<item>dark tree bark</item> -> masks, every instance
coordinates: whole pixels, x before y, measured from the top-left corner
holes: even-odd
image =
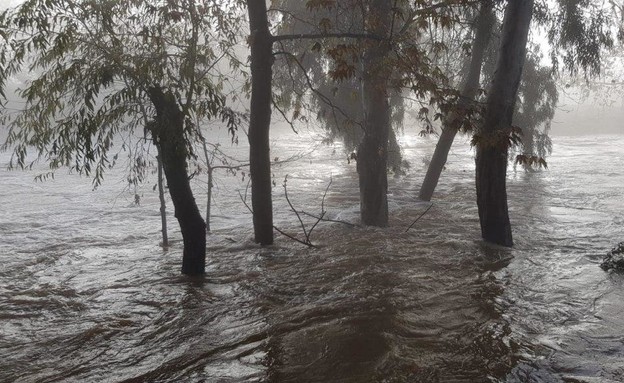
[[[462,118],[460,114],[463,109],[469,108],[474,99],[479,88],[482,66],[487,48],[489,43],[491,34],[495,21],[495,17],[493,11],[493,3],[490,1],[484,1],[481,6],[479,13],[475,20],[475,34],[471,56],[469,60],[468,69],[464,77],[459,102],[457,106],[458,113],[453,113],[445,118],[443,128],[429,165],[419,193],[419,199],[426,201],[430,201],[438,182],[443,169],[448,159],[448,155],[458,130],[456,126],[458,118]]]
[[[269,245],[273,243],[273,221],[269,134],[271,118],[272,74],[273,55],[272,48],[272,38],[268,26],[266,2],[262,0],[247,0],[250,28],[252,92],[250,110],[250,124],[248,134],[250,146],[250,168],[253,218],[255,241],[263,245]]]
[[[156,123],[152,129],[152,134],[161,152],[163,167],[173,204],[176,217],[179,223],[183,238],[184,247],[183,254],[182,273],[189,275],[199,275],[205,273],[206,241],[205,223],[201,215],[192,192],[188,174],[187,153],[187,144],[184,134],[184,115],[180,109],[173,94],[164,92],[161,88],[153,87],[149,89],[149,97],[156,110]]]
[[[483,124],[478,134],[476,161],[476,181],[477,201],[483,240],[501,245],[511,247],[513,242],[508,210],[506,187],[506,177],[508,158],[508,135],[507,130],[511,127],[513,114],[526,53],[526,46],[533,10],[533,0],[517,0],[508,2],[504,18],[500,49],[495,73],[488,96]]]
[[[364,225],[385,227],[388,223],[387,180],[388,142],[390,127],[391,110],[388,99],[388,86],[387,82],[390,75],[389,65],[383,65],[390,50],[390,41],[380,41],[370,42],[371,46],[366,50],[363,60],[363,81],[362,85],[364,117],[364,136],[358,148],[357,155],[357,169],[359,177],[361,220]],[[392,13],[392,2],[387,0],[370,0],[370,23],[373,27],[372,33],[378,36],[389,36]]]

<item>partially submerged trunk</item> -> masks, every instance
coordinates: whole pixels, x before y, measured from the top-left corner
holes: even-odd
[[[359,177],[361,220],[364,225],[387,227],[388,221],[387,180],[388,146],[388,140],[390,128],[391,112],[388,96],[388,86],[387,82],[390,75],[388,67],[384,62],[390,50],[390,45],[387,40],[372,42],[364,55],[363,62],[363,75],[362,85],[364,117],[364,136],[358,148],[357,157],[357,169]],[[372,32],[379,36],[389,36],[391,20],[392,2],[385,0],[372,0],[371,4],[372,24],[376,26]]]
[[[205,220],[206,228],[206,232],[209,233],[211,232],[211,208],[212,198],[213,178],[214,170],[211,159],[209,154],[205,137],[201,136],[203,150],[206,163],[207,171],[208,175],[207,184],[207,196],[206,215]]]
[[[457,107],[457,111],[444,119],[442,131],[429,165],[419,193],[419,199],[426,201],[430,201],[439,180],[441,174],[446,164],[451,147],[458,131],[457,126],[458,119],[462,118],[462,110],[469,108],[473,102],[479,88],[481,74],[481,70],[487,48],[489,43],[492,30],[495,23],[495,16],[493,12],[493,2],[487,1],[481,5],[479,13],[475,20],[475,35],[468,70],[465,74],[459,100]]]
[[[159,145],[156,145],[158,153],[157,158],[157,164],[158,168],[157,172],[158,180],[158,189],[160,205],[161,225],[161,231],[163,240],[162,245],[165,249],[169,246],[168,235],[167,223],[166,212],[166,204],[164,192],[163,177],[163,166],[161,150]]]
[[[175,211],[175,216],[179,223],[183,238],[184,247],[183,254],[182,273],[189,275],[199,275],[205,273],[206,244],[205,223],[201,215],[193,195],[188,175],[187,152],[187,143],[184,136],[184,116],[177,103],[174,95],[157,87],[151,87],[149,91],[149,97],[156,110],[156,122],[151,133],[161,149],[163,167]]]
[[[207,192],[207,196],[206,217],[205,219],[206,223],[206,232],[211,232],[211,209],[212,197],[213,179],[214,169],[209,165],[208,169]]]
[[[513,242],[507,202],[506,177],[508,158],[508,136],[512,123],[514,108],[526,53],[527,38],[533,11],[533,0],[517,0],[508,3],[504,18],[500,50],[494,77],[488,96],[483,124],[478,134],[476,162],[476,182],[477,200],[482,236],[486,241],[505,246],[512,246]]]
[[[269,135],[271,116],[272,82],[272,66],[273,62],[272,47],[272,38],[268,26],[266,1],[247,0],[247,4],[250,26],[251,65],[252,91],[250,109],[250,122],[248,136],[250,147],[250,162],[251,192],[255,241],[263,245],[269,245],[273,243],[273,227],[272,194]]]

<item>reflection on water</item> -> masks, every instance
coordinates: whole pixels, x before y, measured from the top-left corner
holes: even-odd
[[[336,223],[319,225],[312,237],[319,249],[305,249],[280,237],[275,247],[262,249],[251,243],[250,219],[234,190],[245,187],[246,180],[223,179],[217,194],[216,232],[208,237],[209,261],[207,276],[195,281],[178,275],[181,247],[178,242],[166,253],[159,248],[157,198],[146,185],[140,207],[132,204],[134,192],[119,196],[120,186],[113,182],[92,193],[89,181],[61,174],[54,182],[32,185],[32,173],[2,171],[0,230],[0,381],[15,382],[471,382],[616,382],[624,380],[624,278],[598,268],[602,254],[623,237],[622,157],[616,157],[624,143],[624,136],[595,138],[559,138],[547,172],[510,172],[508,184],[516,244],[510,251],[480,242],[474,195],[472,154],[466,145],[455,148],[432,209],[406,234],[405,229],[429,205],[417,203],[414,197],[422,175],[420,158],[430,144],[414,137],[407,140],[406,155],[414,165],[408,177],[390,180],[391,225],[388,229],[356,228]],[[331,219],[354,220],[357,216],[356,169],[330,148],[320,148],[301,160],[280,165],[274,169],[276,184],[290,173],[289,194],[296,207],[315,212],[331,174],[334,182],[325,202]],[[299,230],[276,185],[276,223],[293,234]],[[289,143],[289,151],[305,150],[309,142],[302,138]]]

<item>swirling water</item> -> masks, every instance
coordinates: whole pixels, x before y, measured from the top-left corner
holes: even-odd
[[[317,248],[306,248],[281,236],[274,247],[260,248],[252,243],[250,217],[239,198],[248,182],[240,172],[236,177],[219,175],[215,193],[213,230],[208,239],[208,272],[204,278],[190,279],[179,275],[181,248],[173,217],[169,216],[174,242],[167,252],[160,247],[158,200],[149,183],[137,190],[126,190],[122,170],[112,171],[104,185],[93,192],[90,180],[59,172],[54,180],[36,184],[32,178],[42,169],[25,172],[4,170],[9,155],[1,153],[0,188],[0,382],[617,382],[624,380],[624,276],[602,271],[598,266],[604,253],[624,237],[624,136],[557,137],[548,170],[527,173],[510,169],[508,180],[510,207],[516,245],[509,250],[480,242],[473,182],[474,168],[470,146],[460,142],[453,151],[431,209],[406,233],[406,228],[429,206],[415,199],[433,141],[410,136],[404,137],[405,156],[413,164],[407,175],[390,180],[390,228],[360,228],[337,222],[321,222],[310,235]],[[310,136],[290,136],[276,140],[272,151],[283,159],[298,153],[295,159],[274,166],[276,224],[284,231],[302,236],[300,225],[284,199],[282,180],[288,174],[288,194],[295,208],[319,215],[323,193],[332,178],[324,204],[327,218],[357,223],[358,205],[357,176],[339,147],[310,147]],[[200,179],[195,184],[201,206],[205,203]],[[316,220],[302,216],[309,229]],[[142,197],[139,205],[133,204],[135,193]]]

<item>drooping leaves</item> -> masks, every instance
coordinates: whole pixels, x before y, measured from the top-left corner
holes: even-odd
[[[214,118],[221,118],[234,133],[238,121],[225,106],[225,98],[221,91],[224,78],[214,69],[237,41],[237,5],[213,0],[164,2],[131,0],[81,1],[59,0],[28,0],[16,8],[0,13],[1,38],[8,43],[0,46],[0,90],[8,77],[27,71],[33,75],[19,94],[26,104],[20,113],[1,118],[9,127],[9,135],[2,148],[13,150],[13,165],[23,167],[33,165],[28,153],[33,147],[38,159],[48,161],[52,170],[66,165],[78,172],[93,176],[96,185],[101,181],[105,168],[110,164],[108,154],[120,134],[128,135],[140,128],[149,133],[148,123],[154,114],[145,91],[151,86],[162,87],[175,96],[181,109],[188,117],[185,131],[188,146],[192,145],[196,129],[191,122]],[[237,65],[232,58],[231,65]]]

